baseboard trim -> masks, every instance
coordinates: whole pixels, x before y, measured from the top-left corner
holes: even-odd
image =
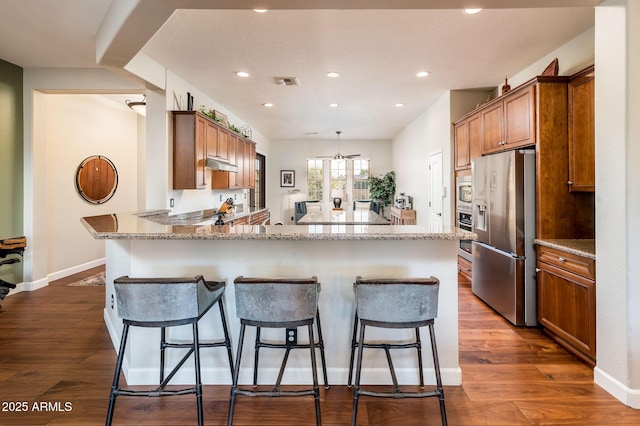
[[[49,281],[54,281],[60,279],[65,278],[71,275],[82,272],[89,269],[103,265],[107,262],[105,257],[69,268],[56,272],[48,274]]]
[[[594,371],[594,382],[621,402],[630,407],[636,409],[640,409],[640,390],[629,388],[602,370],[595,366]]]

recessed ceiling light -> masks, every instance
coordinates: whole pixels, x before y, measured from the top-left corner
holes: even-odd
[[[484,9],[478,8],[468,8],[463,11],[467,14],[474,14],[478,13]]]
[[[339,73],[338,73],[334,71],[327,73],[327,77],[334,78],[335,78],[339,77]]]
[[[340,105],[337,103],[332,103],[328,105],[330,106],[328,107],[335,108],[336,108]]]
[[[262,105],[265,107],[269,108],[274,106],[274,104],[272,103],[263,103]]]
[[[243,78],[249,77],[249,73],[244,71],[238,71],[237,73],[236,71],[236,75],[240,77],[244,77]]]
[[[417,77],[422,78],[428,76],[430,73],[427,71],[421,71],[416,74]]]
[[[259,13],[265,13],[269,10],[265,9],[253,9],[254,12]]]
[[[397,103],[396,102],[395,107],[399,107],[397,108],[402,107],[406,105],[403,103]]]

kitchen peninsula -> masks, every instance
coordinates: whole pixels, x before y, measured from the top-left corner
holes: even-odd
[[[457,240],[475,238],[475,234],[455,228],[432,232],[427,226],[359,225],[267,225],[215,226],[215,217],[192,215],[171,216],[164,210],[134,214],[114,214],[82,218],[82,222],[94,238],[106,240],[106,275],[104,319],[115,347],[119,344],[122,323],[116,312],[113,280],[124,275],[135,277],[169,277],[202,275],[208,280],[226,280],[225,306],[235,348],[240,325],[235,315],[233,280],[239,276],[317,277],[322,286],[319,304],[330,384],[346,384],[350,353],[350,334],[353,316],[353,283],[356,277],[407,277],[434,276],[440,279],[439,312],[436,322],[436,334],[444,385],[461,385],[458,351]],[[159,335],[150,330],[133,328],[123,370],[128,384],[154,384],[157,380]],[[205,349],[201,355],[204,384],[230,384],[231,379],[223,350]],[[290,357],[284,383],[306,383],[310,377],[308,362],[300,351],[294,351]],[[388,372],[383,351],[366,355],[377,358],[371,365],[378,367],[363,370],[362,383],[389,383]],[[418,383],[412,351],[400,351],[394,361],[399,379],[405,383]],[[282,355],[281,351],[265,351],[260,356],[261,381],[275,380]],[[199,322],[202,339],[221,337],[222,331],[213,311],[209,313]],[[240,383],[250,383],[253,355],[247,354],[243,359]],[[176,376],[175,383],[192,383],[193,372],[186,368]],[[171,338],[188,338],[190,330],[180,326],[169,331]],[[376,330],[379,337],[391,335],[404,339],[404,330]],[[284,330],[263,330],[263,338],[284,338]],[[427,382],[435,383],[432,364],[425,364]],[[178,355],[169,353],[168,364],[175,362]],[[304,330],[299,329],[299,340],[305,341]],[[371,338],[377,338],[372,329]]]

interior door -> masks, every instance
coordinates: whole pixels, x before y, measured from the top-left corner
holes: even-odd
[[[438,151],[429,155],[429,192],[430,196],[429,203],[429,222],[431,226],[431,230],[434,232],[442,230],[443,220],[443,187],[442,182],[443,178],[442,173],[442,151]]]

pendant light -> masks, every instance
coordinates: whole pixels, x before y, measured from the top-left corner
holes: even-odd
[[[142,101],[132,101],[128,99],[125,102],[130,108],[138,114],[142,116],[146,116],[146,97],[144,94],[143,97]]]

